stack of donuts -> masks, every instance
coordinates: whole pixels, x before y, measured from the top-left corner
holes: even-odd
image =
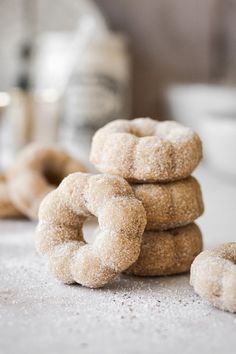
[[[75,282],[91,288],[102,287],[122,272],[136,275],[151,276],[173,274],[189,271],[192,262],[202,249],[202,238],[200,230],[193,222],[204,211],[200,187],[197,181],[190,175],[200,161],[202,154],[201,141],[195,133],[175,122],[160,122],[147,118],[128,120],[117,120],[100,129],[94,136],[91,149],[91,160],[101,173],[95,175],[82,172],[73,173],[63,179],[57,188],[46,195],[39,207],[39,221],[35,234],[36,250],[47,259],[52,274],[61,281],[68,284]],[[83,223],[91,216],[97,217],[99,227],[94,243],[87,243],[83,236]]]
[[[202,146],[198,135],[189,129],[173,121],[160,122],[147,118],[139,118],[131,121],[123,120],[114,121],[97,131],[93,139],[90,158],[101,174],[88,174],[84,165],[58,147],[48,147],[32,144],[22,151],[12,167],[5,175],[0,175],[0,218],[25,216],[38,222],[35,233],[35,243],[37,251],[47,259],[52,274],[61,281],[68,284],[75,282],[91,288],[102,287],[122,272],[142,276],[157,276],[183,273],[191,270],[191,284],[199,295],[221,309],[236,313],[236,242],[222,245],[213,250],[202,252],[202,236],[199,228],[194,222],[203,212],[204,207],[199,183],[191,174],[197,166],[202,156]],[[87,243],[83,235],[83,227],[85,220],[92,216],[97,217],[99,226],[94,243]]]
[[[203,212],[204,208],[200,186],[197,180],[191,174],[197,166],[202,157],[202,146],[199,136],[191,130],[173,121],[160,122],[149,118],[140,118],[129,121],[125,120],[117,120],[108,124],[96,132],[92,143],[90,160],[100,172],[120,176],[129,182],[137,199],[141,201],[146,211],[147,223],[142,239],[140,254],[137,260],[124,272],[140,276],[155,276],[177,274],[189,271],[194,258],[202,251],[202,237],[200,229],[194,222]]]

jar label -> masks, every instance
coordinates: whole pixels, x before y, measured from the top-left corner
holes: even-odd
[[[74,129],[82,127],[86,127],[96,128],[101,126],[112,120],[122,117],[127,117],[128,105],[127,94],[127,88],[119,81],[107,75],[100,73],[76,73],[71,81],[67,90],[65,106],[65,121],[70,127]]]

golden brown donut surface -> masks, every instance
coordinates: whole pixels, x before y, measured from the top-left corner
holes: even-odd
[[[56,147],[47,147],[36,144],[31,144],[24,149],[19,155],[14,165],[8,173],[8,181],[10,197],[17,208],[25,215],[32,219],[37,219],[39,206],[44,196],[57,187],[64,177],[71,173],[79,171],[85,171],[85,167],[78,161],[73,158],[67,153],[60,148]]]
[[[137,198],[143,203],[147,216],[147,221],[146,230],[165,230],[188,224],[192,222],[200,216],[203,212],[204,208],[200,186],[196,179],[193,177],[188,177],[186,179],[165,184],[156,183],[154,184],[133,184],[132,187]]]
[[[202,236],[200,230],[196,224],[192,223],[189,225],[166,231],[145,231],[143,236],[140,255],[138,259],[125,273],[141,276],[159,276],[176,274],[188,272],[194,259],[202,250]]]
[[[15,207],[11,200],[9,193],[9,191],[5,175],[0,175],[0,218],[13,218],[22,216],[21,212]]]
[[[126,120],[117,120],[110,123],[97,131],[93,138],[90,157],[91,161],[100,172],[113,174],[121,176],[131,182],[163,182],[177,180],[189,176],[198,164],[202,157],[202,146],[200,138],[192,130],[173,121],[167,121],[161,122],[147,118],[138,118],[130,121]]]
[[[48,257],[50,268],[53,274],[64,283],[71,283],[75,282],[91,288],[102,287],[118,274],[128,268],[138,257],[140,251],[141,239],[146,223],[146,214],[142,204],[135,196],[129,184],[122,177],[107,175],[93,175],[82,173],[74,173],[64,179],[58,188],[46,196],[41,204],[39,212],[39,222],[36,232],[35,241],[38,252]],[[92,244],[86,244],[83,238],[82,227],[85,220],[93,215],[98,218],[100,230]]]
[[[204,299],[208,301],[216,307],[223,310],[235,313],[236,311],[236,242],[223,244],[211,250],[207,250],[203,252],[196,258],[191,267],[191,272],[190,283],[194,288],[195,292],[201,296]]]

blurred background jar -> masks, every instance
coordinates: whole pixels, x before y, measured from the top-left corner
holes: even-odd
[[[61,3],[56,6],[47,1],[27,0],[21,0],[15,18],[22,24],[18,30],[21,34],[15,44],[19,54],[15,58],[15,64],[6,68],[12,73],[13,81],[8,83],[8,93],[10,97],[10,103],[2,116],[2,127],[3,133],[2,146],[4,146],[0,157],[6,167],[11,164],[19,150],[32,141],[40,142],[46,144],[59,143],[63,145],[73,154],[85,160],[87,159],[91,138],[95,130],[114,119],[131,117],[131,65],[126,36],[120,33],[111,31],[104,16],[95,3],[89,0],[80,0],[76,2]],[[52,12],[51,7],[57,10],[54,18],[47,22]]]
[[[90,141],[92,136],[97,129],[110,121],[121,118],[126,119],[130,118],[131,114],[130,61],[126,38],[123,35],[111,32],[104,24],[98,23],[93,17],[86,17],[81,22],[75,42],[74,59],[75,64],[69,78],[65,93],[64,102],[64,111],[62,129],[62,139],[70,148],[74,149],[89,148]]]
[[[30,74],[31,66],[31,47],[29,42],[23,42],[20,48],[19,56],[18,58],[15,82],[13,83],[13,87],[10,88],[8,93],[9,97],[9,101],[2,117],[2,164],[4,168],[8,166],[8,163],[14,160],[15,156],[18,152],[21,149],[31,140],[32,124],[32,98]]]

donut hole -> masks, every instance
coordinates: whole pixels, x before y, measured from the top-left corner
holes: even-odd
[[[99,227],[97,218],[93,216],[94,217],[88,217],[83,224],[83,235],[86,242],[90,244],[93,243],[100,229]]]
[[[131,134],[139,138],[148,137],[154,137],[157,139],[163,140],[164,139],[170,141],[175,141],[185,137],[189,132],[188,130],[183,128],[183,127],[176,126],[176,122],[163,122],[154,127],[152,126],[147,127],[131,126],[128,131]]]
[[[128,133],[133,135],[138,138],[148,137],[152,137],[154,135],[153,132],[149,131],[146,131],[142,129],[140,129],[136,127],[130,127],[129,131],[128,132]]]
[[[49,184],[56,187],[60,184],[63,178],[63,176],[55,171],[55,169],[51,168],[45,168],[43,171],[43,175]]]

